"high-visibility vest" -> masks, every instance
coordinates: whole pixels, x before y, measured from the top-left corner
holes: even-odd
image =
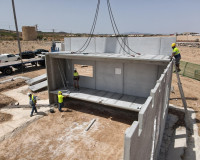
[[[78,72],[74,72],[74,77],[78,77],[79,76]]]
[[[175,47],[173,50],[173,53],[175,53],[175,55],[181,54],[180,53],[179,49]]]
[[[36,104],[36,100],[35,99],[33,94],[30,100],[30,103],[31,105]]]
[[[65,96],[61,95],[58,95],[58,103],[63,103],[63,97]]]

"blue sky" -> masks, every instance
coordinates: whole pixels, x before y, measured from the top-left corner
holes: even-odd
[[[198,32],[200,33],[200,0],[130,0],[110,0],[114,16],[120,33],[132,32],[153,33]],[[38,24],[38,29],[44,31],[52,31],[53,28],[56,32],[61,31],[77,33],[89,33],[93,20],[96,8],[97,0],[15,0],[16,11],[17,15],[18,25],[20,30],[23,25],[28,26]],[[10,29],[15,30],[11,0],[0,0],[0,28],[7,29],[12,28]],[[108,13],[106,0],[101,0],[99,15],[95,31],[95,33],[113,33]]]

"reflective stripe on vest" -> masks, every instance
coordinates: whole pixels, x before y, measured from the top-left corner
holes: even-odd
[[[62,103],[63,101],[63,97],[65,96],[61,95],[58,95],[58,103]]]
[[[177,55],[180,54],[179,49],[175,47],[173,50],[173,54],[174,52],[176,56]]]
[[[78,74],[78,72],[74,72],[74,77],[80,76]]]

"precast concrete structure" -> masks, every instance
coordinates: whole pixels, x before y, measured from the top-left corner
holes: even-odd
[[[123,44],[122,41],[125,42],[124,46],[120,45],[115,37],[108,38],[96,37],[91,39],[91,41],[87,49],[82,53],[76,53],[82,47],[86,40],[86,38],[65,38],[65,52],[55,52],[46,54],[47,79],[48,83],[49,99],[50,104],[57,103],[57,92],[60,90],[65,94],[72,98],[88,101],[104,105],[108,107],[114,107],[138,112],[139,118],[137,122],[136,121],[125,131],[124,150],[124,160],[156,160],[159,151],[166,119],[168,106],[169,92],[171,85],[173,63],[170,61],[169,56],[171,53],[171,43],[175,42],[175,38],[157,37],[148,37],[143,38],[139,37],[126,37],[118,40]],[[76,67],[80,75],[80,91],[73,91],[73,71]],[[135,50],[134,51],[141,54],[134,57],[127,53],[131,50]]]

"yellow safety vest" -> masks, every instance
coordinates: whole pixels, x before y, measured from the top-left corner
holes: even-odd
[[[79,76],[78,72],[74,72],[74,77],[78,77]]]
[[[175,47],[173,50],[173,53],[175,53],[175,55],[181,54],[180,53],[179,49]]]
[[[58,103],[63,103],[63,97],[65,96],[61,95],[58,95]]]
[[[34,99],[34,95],[32,95],[32,101],[35,105],[36,104],[36,100]]]

